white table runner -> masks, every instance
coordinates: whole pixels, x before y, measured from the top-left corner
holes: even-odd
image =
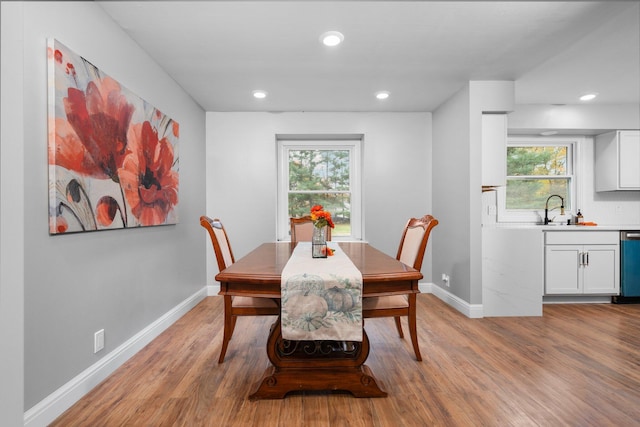
[[[300,341],[313,340],[362,341],[362,275],[349,258],[335,242],[328,242],[328,246],[335,251],[334,255],[326,258],[312,258],[311,242],[299,242],[282,272],[281,283],[281,331],[283,339]]]

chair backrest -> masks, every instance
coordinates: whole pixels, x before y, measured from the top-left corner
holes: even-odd
[[[439,223],[432,215],[426,215],[419,219],[411,218],[407,223],[404,229],[396,258],[403,263],[416,269],[421,270],[423,260],[429,237],[431,230]]]
[[[220,220],[216,218],[212,220],[212,219],[206,216],[200,216],[200,224],[208,231],[212,242],[219,269],[221,271],[233,264],[235,261],[228,238],[227,234]]]
[[[314,225],[311,216],[305,216],[301,217],[290,217],[290,226],[291,242],[312,241],[313,229]],[[327,241],[331,241],[331,228],[327,226],[326,229],[326,237]]]

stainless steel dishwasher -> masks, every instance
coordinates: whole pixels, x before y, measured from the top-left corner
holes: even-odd
[[[629,303],[631,302],[640,303],[640,230],[635,231],[621,231],[620,234],[620,296],[614,296],[612,300],[615,303]]]

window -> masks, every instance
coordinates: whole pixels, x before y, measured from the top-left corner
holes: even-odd
[[[362,138],[360,135],[327,137],[323,139],[280,136],[277,141],[278,147],[278,240],[290,240],[289,217],[308,215],[312,206],[317,204],[321,205],[332,214],[335,225],[332,235],[332,240],[349,240],[362,238],[361,226],[360,189],[361,151]]]
[[[507,167],[507,180],[506,187],[498,191],[498,219],[502,222],[542,222],[546,201],[553,194],[563,197],[566,211],[574,210],[576,189],[574,166],[575,162],[576,142],[575,138],[510,138],[507,145],[506,159]],[[549,209],[559,207],[559,200],[554,198],[550,202]],[[551,217],[561,214],[558,210],[549,212]]]

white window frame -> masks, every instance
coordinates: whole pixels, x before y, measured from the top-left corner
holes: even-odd
[[[362,240],[364,238],[363,233],[362,208],[362,158],[363,134],[351,135],[276,135],[278,167],[277,200],[277,239],[281,241],[290,241],[290,230],[288,208],[289,169],[289,150],[346,150],[350,152],[350,159],[351,223],[351,236],[338,236],[332,235],[332,240],[337,241]]]
[[[520,137],[510,136],[507,141],[507,147],[518,146],[566,146],[568,150],[567,169],[567,175],[570,179],[569,191],[571,198],[571,207],[564,213],[568,215],[572,212],[575,213],[580,205],[580,191],[578,167],[580,158],[580,141],[584,140],[584,137],[566,136],[568,137],[560,136],[548,137],[524,136]],[[499,187],[497,191],[497,222],[502,223],[542,223],[544,218],[544,212],[545,206],[540,206],[540,209],[522,210],[506,210],[506,185],[503,187]],[[506,160],[506,149],[505,151],[505,162]]]

